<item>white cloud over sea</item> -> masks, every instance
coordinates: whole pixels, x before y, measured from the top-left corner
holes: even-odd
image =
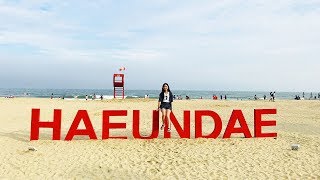
[[[197,1],[140,0],[124,1],[107,0],[87,1],[11,0],[6,1],[0,0],[0,87],[6,88],[15,87],[40,88],[112,88],[111,76],[121,66],[127,67],[127,89],[158,89],[163,82],[169,82],[174,89],[221,90],[239,90],[320,91],[318,80],[320,76],[320,0],[242,1],[213,1],[209,0]]]

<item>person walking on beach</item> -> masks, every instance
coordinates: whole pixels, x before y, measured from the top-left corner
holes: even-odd
[[[167,128],[170,133],[170,130],[171,124],[169,121],[169,117],[172,110],[173,95],[167,82],[162,85],[162,91],[159,95],[158,106],[158,110],[161,110],[162,116],[162,123],[161,130],[164,130],[162,129]],[[165,120],[167,119],[169,127],[165,127]]]
[[[275,92],[270,92],[270,96],[271,96],[269,101],[275,102]]]
[[[270,93],[270,97],[269,101],[272,101],[273,97],[273,93],[271,91]]]
[[[273,97],[272,95],[273,101],[274,103],[275,101],[275,93],[277,92],[273,92]]]
[[[87,96],[86,94],[85,99],[88,100],[88,95]]]
[[[51,99],[53,99],[53,92],[51,95]]]
[[[266,95],[264,95],[264,100],[266,100]]]
[[[225,94],[224,99],[227,100],[227,96]]]
[[[100,98],[102,101],[103,99],[103,95],[101,93]]]

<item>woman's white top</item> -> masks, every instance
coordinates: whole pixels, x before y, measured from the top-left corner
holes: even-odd
[[[170,101],[170,93],[168,92],[166,93],[164,93],[163,103],[164,102],[169,103]]]

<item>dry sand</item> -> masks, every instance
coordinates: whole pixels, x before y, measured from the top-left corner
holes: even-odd
[[[62,139],[64,138],[77,111],[81,109],[87,110],[99,139],[101,139],[102,110],[108,110],[119,109],[128,110],[128,117],[112,118],[112,121],[127,121],[127,130],[119,131],[112,130],[112,134],[126,134],[131,137],[131,121],[133,109],[141,110],[141,132],[147,136],[151,130],[151,112],[157,105],[156,100],[133,99],[121,100],[92,101],[24,98],[8,99],[0,98],[0,142],[1,146],[0,155],[0,179],[84,179],[146,179],[215,179],[219,178],[228,179],[307,179],[320,179],[320,101],[279,101],[275,102],[261,101],[218,101],[206,100],[174,101],[174,112],[179,121],[182,122],[183,110],[191,110],[192,136],[194,136],[194,110],[214,110],[220,115],[223,121],[223,132],[233,109],[241,109],[244,113],[251,132],[253,135],[253,108],[277,108],[278,114],[264,117],[277,120],[277,127],[265,129],[263,131],[275,131],[279,134],[277,139],[270,138],[264,139],[246,139],[239,137],[228,139],[180,139],[174,129],[172,139],[163,139],[162,132],[158,139],[150,140],[141,140],[130,138],[126,140],[89,140],[84,137],[77,137],[72,141],[50,141],[51,131],[40,130],[40,140],[29,142],[31,113],[31,108],[41,108],[41,120],[52,120],[54,108],[62,109]],[[203,125],[205,132],[209,132],[214,125],[206,118]],[[290,146],[294,143],[302,145],[298,151],[292,151]],[[34,147],[38,151],[29,151],[28,147]]]

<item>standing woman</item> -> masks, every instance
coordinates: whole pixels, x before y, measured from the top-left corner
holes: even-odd
[[[173,95],[168,84],[166,83],[164,83],[162,87],[162,92],[159,94],[158,109],[160,109],[162,114],[162,123],[161,130],[164,129],[165,125],[165,120],[167,116],[167,120],[169,120],[169,117],[172,110]],[[170,122],[168,122],[169,124],[168,131],[170,131]]]

